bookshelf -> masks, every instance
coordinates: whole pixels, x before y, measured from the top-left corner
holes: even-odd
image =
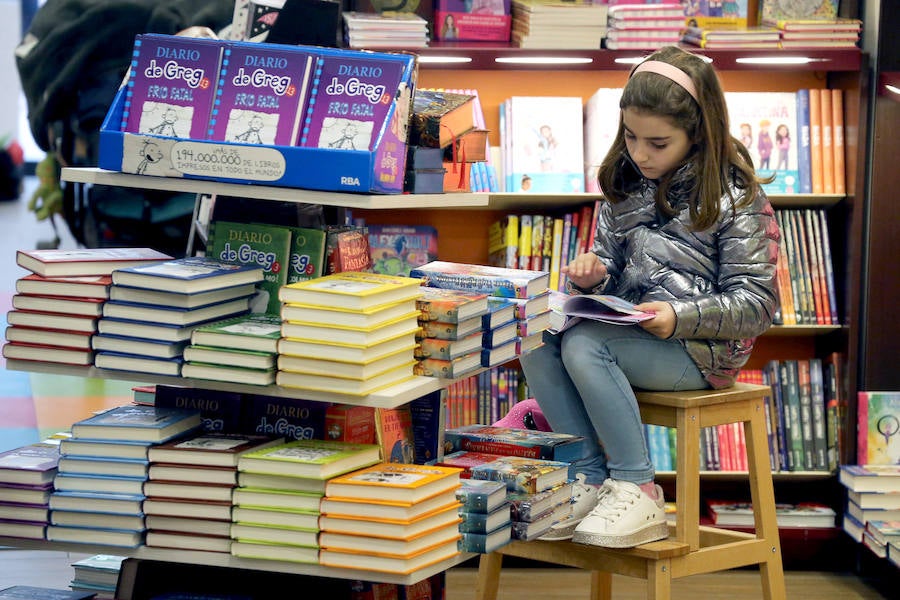
[[[760,64],[758,59],[785,58],[780,52],[702,51],[713,60],[726,91],[793,91],[806,87],[831,87],[845,90],[845,124],[848,129],[846,195],[797,195],[772,197],[774,207],[827,207],[836,279],[839,289],[842,325],[776,327],[761,340],[748,367],[758,367],[771,359],[807,358],[842,351],[849,366],[859,360],[855,327],[859,303],[859,265],[862,243],[860,222],[866,201],[857,194],[865,175],[867,80],[868,58],[857,49],[805,52],[806,62],[786,65]],[[563,209],[594,202],[599,196],[588,194],[539,195],[507,194],[370,195],[333,193],[273,187],[130,175],[89,168],[66,168],[61,175],[65,181],[197,193],[231,195],[267,201],[312,203],[348,208],[371,224],[433,225],[439,231],[439,255],[446,260],[481,264],[487,258],[487,232],[490,224],[507,212],[524,213],[539,209]],[[578,95],[586,100],[598,87],[622,87],[631,65],[643,52],[526,50],[485,45],[444,43],[420,50],[419,87],[473,88],[479,91],[492,146],[499,143],[498,105],[511,95],[534,95],[537,88],[545,95]],[[130,554],[142,558],[291,572],[359,579],[358,571],[223,557],[139,547]],[[407,385],[361,398],[301,392],[307,399],[389,407],[398,406],[450,382],[418,377]],[[841,462],[853,462],[854,448],[856,373],[848,368]],[[839,510],[839,488],[833,476],[817,474],[780,474],[776,479],[776,498],[782,488],[804,488],[811,480],[824,485],[828,499]],[[6,368],[61,373],[79,376],[155,380],[152,376],[110,372],[89,368],[26,364],[9,360]],[[704,479],[703,487],[732,487],[747,474],[723,474]],[[572,64],[525,64],[513,61],[541,56],[578,60]],[[0,539],[0,543],[30,548],[63,549],[61,544]],[[238,390],[241,386],[177,378],[180,384]],[[465,560],[464,556],[415,574],[416,581]],[[267,394],[299,397],[288,389],[246,386]],[[406,583],[402,578],[378,575],[380,581]],[[433,62],[442,57],[466,62]],[[71,551],[93,551],[81,545]],[[170,382],[176,378],[158,378]]]

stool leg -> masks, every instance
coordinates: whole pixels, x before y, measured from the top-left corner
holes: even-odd
[[[781,550],[775,510],[774,489],[768,453],[768,442],[765,424],[764,408],[761,399],[753,402],[751,419],[744,422],[744,427],[747,449],[750,491],[754,514],[756,538],[767,540],[771,545],[771,556],[759,566],[765,600],[784,600],[786,596]]]
[[[496,600],[497,596],[501,571],[503,557],[500,553],[495,552],[487,554],[482,554],[480,557],[475,596],[476,600]]]
[[[699,463],[700,441],[700,417],[699,410],[678,408],[675,412],[676,442],[676,511],[677,517],[675,525],[676,540],[688,544],[691,551],[699,550],[699,508],[700,488]]]
[[[669,560],[647,560],[647,600],[671,600],[671,564]]]
[[[608,572],[595,570],[591,572],[591,600],[612,600],[612,575]]]

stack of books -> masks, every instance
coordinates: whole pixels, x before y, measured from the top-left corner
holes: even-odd
[[[459,554],[460,524],[459,507],[456,492],[460,485],[460,469],[445,466],[389,463],[381,463],[328,480],[321,508],[320,560],[321,565],[409,575],[429,566],[451,559]]]
[[[833,19],[768,19],[763,21],[764,24],[774,28],[780,33],[780,47],[793,49],[820,48],[853,48],[858,46],[863,22],[857,19],[835,18]]]
[[[781,36],[780,32],[772,27],[746,27],[730,29],[722,29],[711,27],[688,26],[684,31],[682,42],[708,49],[778,49]]]
[[[279,293],[286,311],[291,308],[290,319],[283,321],[278,360],[277,384],[286,387],[344,393],[352,395],[365,395],[413,378],[415,336],[419,328],[416,300],[421,294],[421,280],[413,278],[355,271],[348,271],[283,286]]]
[[[512,529],[510,503],[507,497],[506,486],[503,482],[465,478],[457,492],[457,497],[462,504],[459,513],[462,519],[459,528],[462,537],[459,542],[459,547],[462,552],[490,553],[511,541]]]
[[[518,305],[510,299],[497,297],[488,297],[488,312],[482,316],[482,325],[483,329],[482,338],[481,367],[493,368],[508,362],[519,355],[519,329],[520,321],[517,316]]]
[[[171,409],[138,405],[126,405],[113,408],[72,424],[70,444],[60,446],[61,455],[50,501],[50,524],[47,529],[47,540],[54,541],[101,544],[110,546],[137,547],[143,543],[145,528],[144,513],[146,512],[144,486],[147,481],[149,462],[146,458],[149,448],[199,429],[201,422],[200,411]]]
[[[551,292],[549,290],[527,298],[510,298],[505,300],[515,306],[514,315],[517,324],[516,333],[516,355],[520,356],[543,344],[543,332],[551,326],[550,298]]]
[[[414,354],[417,360],[414,370],[418,375],[448,378],[457,378],[470,373],[481,366],[481,354],[483,346],[483,323],[482,316],[488,314],[488,294],[425,286],[421,289],[424,295],[415,302],[420,312],[419,319],[420,329]]]
[[[680,2],[654,4],[617,4],[608,8],[608,28],[604,47],[610,49],[641,49],[652,50],[668,45],[676,45],[680,40],[685,24],[684,8]]]
[[[413,12],[388,11],[375,13],[351,11],[343,13],[343,21],[344,41],[347,47],[371,49],[378,48],[414,48],[427,47],[429,42],[428,23],[423,17]]]
[[[511,6],[512,20],[511,41],[513,45],[526,48],[579,49],[599,49],[606,32],[607,8],[606,3],[596,3],[586,0],[570,1],[548,0],[513,0]]]
[[[184,438],[178,439],[150,448],[148,478],[143,491],[152,505],[162,503],[170,513],[183,508],[185,516],[147,512],[145,545],[153,547],[176,548],[226,553],[231,551],[231,519],[206,517],[202,511],[208,502],[220,507],[231,506],[233,491],[237,484],[237,462],[244,453],[283,443],[283,438],[237,434],[203,432]]]
[[[262,385],[272,384],[275,379],[278,342],[281,336],[281,317],[267,313],[250,313],[198,326],[192,333],[190,343],[184,350],[182,375],[186,377]]]
[[[72,563],[74,575],[69,587],[74,591],[95,594],[95,600],[114,600],[122,561],[126,558],[122,556],[103,554],[98,554],[83,558]]]
[[[99,333],[92,338],[92,346],[96,350],[95,365],[102,368],[180,377],[184,351],[194,328],[201,324],[248,312],[256,283],[262,280],[263,271],[261,267],[224,262],[202,257],[187,257],[149,265],[124,268],[113,271],[110,298],[103,306],[103,315],[98,324]]]
[[[57,470],[60,455],[58,440],[46,440],[13,449],[0,453],[0,535],[14,537],[32,539],[44,539],[46,527],[49,521],[49,500]]]
[[[328,481],[343,474],[378,463],[380,459],[379,445],[320,440],[294,440],[285,443],[249,452],[240,456],[237,464],[239,485],[234,491],[231,536],[233,540],[230,551],[236,556],[308,563],[319,563],[319,521],[322,502]]]
[[[95,332],[105,303],[109,297],[110,275],[115,268],[162,261],[172,257],[148,248],[108,248],[110,249],[46,250],[18,250],[16,258],[17,264],[31,272],[15,282],[17,292],[12,299],[13,308],[7,315],[6,343],[2,350],[4,358],[82,365],[90,365],[95,362],[90,339]]]

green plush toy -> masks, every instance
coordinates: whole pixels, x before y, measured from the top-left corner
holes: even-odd
[[[28,205],[29,210],[34,212],[38,220],[42,221],[51,218],[55,214],[63,212],[63,194],[60,184],[60,168],[53,154],[47,154],[42,161],[36,165],[35,171],[39,184],[30,198]]]

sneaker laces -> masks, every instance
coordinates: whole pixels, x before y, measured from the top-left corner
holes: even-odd
[[[595,508],[591,511],[590,516],[600,518],[612,523],[623,514],[640,499],[640,492],[625,486],[615,480],[607,479],[603,484],[598,495],[599,501]]]

